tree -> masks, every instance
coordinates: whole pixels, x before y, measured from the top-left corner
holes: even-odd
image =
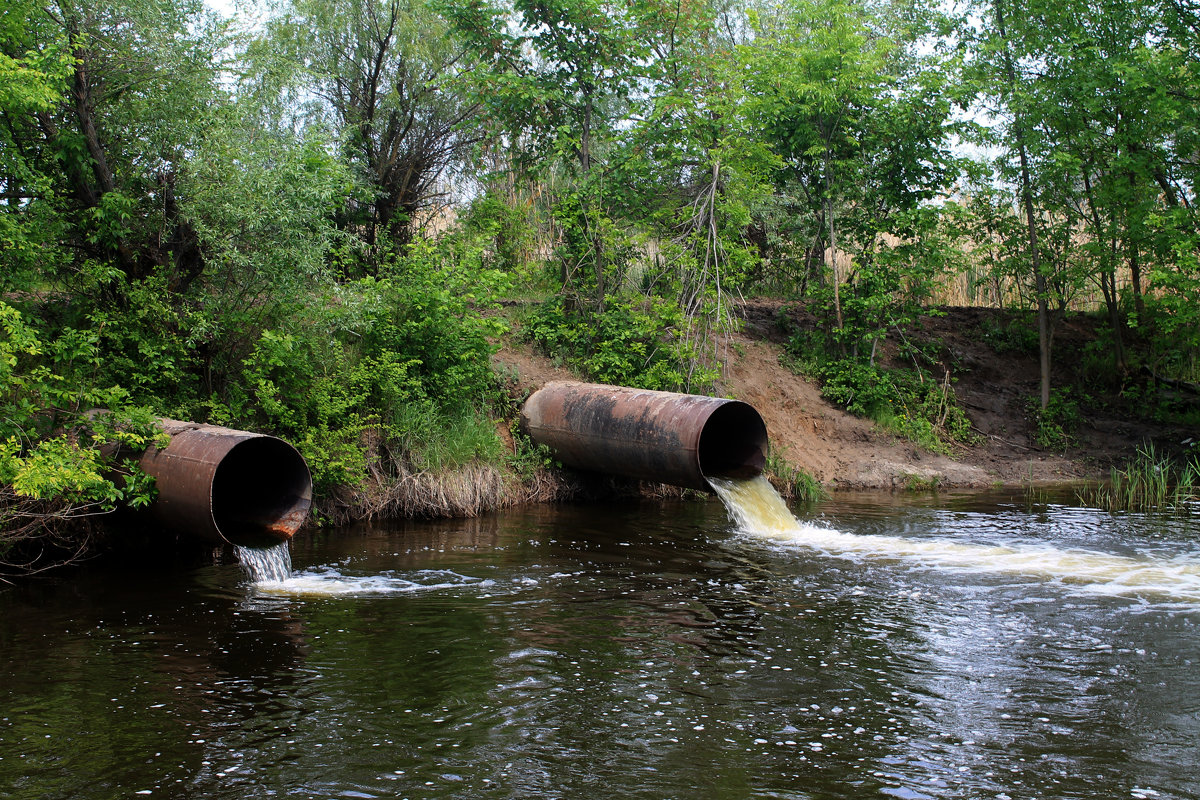
[[[1016,187],[1025,223],[1029,272],[1036,284],[1042,344],[1042,403],[1048,402],[1052,320],[1047,319],[1046,299],[1088,279],[1100,287],[1112,331],[1113,355],[1118,374],[1127,372],[1125,340],[1127,310],[1144,338],[1155,339],[1154,325],[1168,319],[1174,331],[1185,302],[1164,316],[1147,314],[1149,305],[1161,308],[1159,298],[1172,297],[1180,279],[1189,286],[1187,253],[1194,248],[1193,186],[1186,166],[1195,161],[1184,140],[1196,127],[1195,78],[1186,53],[1194,37],[1175,3],[1132,4],[1125,0],[1055,3],[1032,0],[1016,5],[1010,0],[994,0],[971,40],[976,85],[1005,124],[1001,138],[1016,163],[1000,173]],[[1048,259],[1040,238],[1064,229],[1082,258]]]
[[[64,46],[69,54],[71,69],[66,81],[58,86],[58,101],[24,118],[5,113],[4,120],[12,147],[33,174],[41,176],[20,214],[52,206],[69,229],[73,247],[95,259],[112,261],[128,279],[140,280],[159,267],[170,267],[172,282],[185,285],[200,271],[187,222],[180,216],[175,189],[180,164],[199,131],[204,109],[212,106],[218,93],[211,56],[216,48],[199,16],[199,4],[184,0],[157,0],[151,3],[109,3],[95,9],[64,1],[31,9],[26,47],[43,53]]]
[[[564,165],[577,187],[561,202],[557,215],[564,224],[564,242],[559,255],[563,288],[570,304],[575,302],[576,283],[586,280],[597,309],[602,309],[606,288],[605,270],[612,253],[606,251],[604,239],[608,221],[599,201],[606,164],[603,159],[617,119],[645,75],[649,39],[655,34],[647,19],[653,6],[641,3],[624,4],[603,0],[515,0],[510,11],[478,1],[445,8],[457,31],[486,57],[491,69],[481,74],[477,92],[486,115],[500,124],[511,142],[520,142],[526,153],[525,163],[535,162],[543,170]]]
[[[805,273],[799,279],[804,292],[810,275],[823,282],[822,261],[828,270],[832,317],[829,328],[842,352],[858,350],[859,339],[875,340],[883,331],[857,314],[853,325],[848,324],[842,292],[860,281],[874,308],[888,305],[907,279],[899,271],[910,270],[912,277],[940,262],[938,258],[913,262],[911,249],[903,259],[882,252],[884,236],[919,238],[936,215],[917,212],[951,181],[955,167],[948,149],[950,103],[946,83],[954,67],[935,53],[918,57],[914,47],[926,24],[910,28],[886,20],[868,9],[838,0],[791,0],[755,9],[755,37],[741,49],[750,74],[750,114],[782,162],[775,179],[779,193],[790,200],[797,223],[789,233],[804,248]],[[860,310],[868,307],[854,297]],[[887,314],[880,317],[886,331]]]
[[[462,163],[478,138],[479,105],[463,93],[464,76],[475,67],[476,55],[456,39],[446,22],[419,0],[293,0],[271,24],[268,39],[256,49],[257,57],[280,47],[302,72],[297,76],[304,91],[314,92],[344,143],[346,159],[370,192],[365,201],[351,200],[339,215],[342,228],[361,234],[369,246],[386,248],[389,240],[404,246],[415,232],[416,215],[446,194],[439,182]]]

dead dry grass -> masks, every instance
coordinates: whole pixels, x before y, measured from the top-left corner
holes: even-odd
[[[373,442],[376,456],[369,464],[365,479],[358,484],[339,487],[314,510],[317,515],[334,524],[344,524],[352,521],[397,518],[469,518],[510,506],[531,502],[552,502],[575,494],[575,489],[562,474],[544,469],[535,470],[531,475],[520,476],[503,465],[474,462],[449,470],[435,472],[416,469],[401,456],[395,456],[378,442]]]

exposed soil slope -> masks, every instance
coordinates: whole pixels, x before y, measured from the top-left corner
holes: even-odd
[[[743,304],[744,330],[728,341],[726,371],[720,393],[751,403],[764,417],[773,446],[792,464],[804,468],[829,487],[843,489],[900,488],[923,485],[958,487],[1061,483],[1106,475],[1110,465],[1128,460],[1143,442],[1153,440],[1169,447],[1187,436],[1186,431],[1131,422],[1116,403],[1100,403],[1089,413],[1076,436],[1077,444],[1064,452],[1048,452],[1035,445],[1028,403],[1038,392],[1037,354],[1017,349],[998,353],[982,333],[987,322],[994,331],[1010,321],[1011,315],[988,309],[946,309],[945,316],[928,318],[908,336],[934,345],[955,381],[955,391],[980,437],[976,445],[958,448],[952,457],[930,453],[826,402],[815,384],[795,374],[780,363],[787,326],[811,324],[804,314],[777,301],[759,300]],[[521,399],[547,381],[574,377],[522,345],[510,344],[494,357],[498,369],[508,382],[514,398]],[[1095,336],[1085,319],[1061,325],[1055,341],[1059,386],[1071,379],[1083,346]],[[885,346],[881,358],[891,357]]]

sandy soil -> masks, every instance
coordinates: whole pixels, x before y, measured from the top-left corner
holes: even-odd
[[[719,393],[751,403],[764,418],[772,444],[787,461],[810,472],[827,487],[838,489],[889,489],[935,484],[941,487],[984,487],[1063,483],[1105,476],[1111,465],[1125,462],[1145,440],[1156,440],[1169,444],[1187,437],[1185,431],[1135,424],[1118,411],[1090,413],[1077,436],[1077,445],[1064,452],[1048,452],[1035,445],[1028,404],[1039,392],[1036,353],[997,353],[979,333],[985,317],[992,314],[1000,325],[1000,313],[987,309],[948,309],[946,316],[928,319],[911,336],[935,343],[941,353],[942,369],[950,369],[956,392],[980,439],[976,445],[957,448],[951,457],[932,453],[886,433],[869,421],[847,413],[824,400],[817,386],[780,364],[786,334],[781,314],[793,325],[809,324],[802,314],[777,301],[749,301],[743,306],[744,329],[728,343],[726,371]],[[509,343],[493,357],[495,366],[517,402],[549,380],[577,379],[567,370],[533,353],[527,346]],[[1054,340],[1064,382],[1082,347],[1093,336],[1085,321],[1064,326]]]

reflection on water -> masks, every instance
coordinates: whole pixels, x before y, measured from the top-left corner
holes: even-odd
[[[315,531],[292,541],[295,570],[274,581],[250,582],[235,563],[168,575],[94,568],[0,590],[0,797],[79,798],[437,797],[860,798],[1200,797],[1200,630],[1200,603],[1170,567],[1191,565],[1200,550],[1189,522],[979,498],[894,501],[830,500],[801,535],[750,536],[714,502],[527,509],[477,520]],[[1162,574],[1129,578],[1135,564]]]

